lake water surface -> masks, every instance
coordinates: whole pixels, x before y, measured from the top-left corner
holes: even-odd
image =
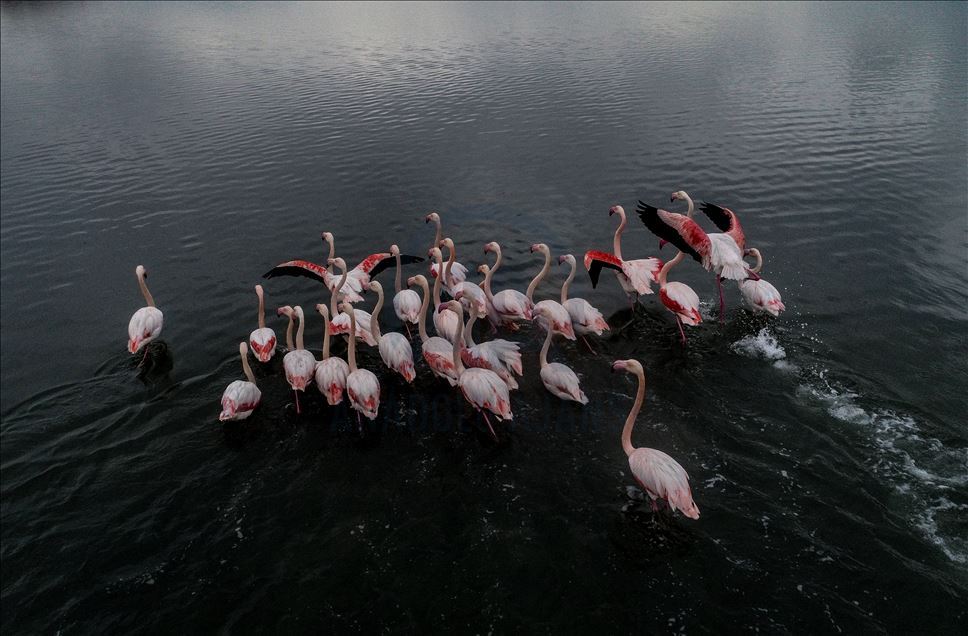
[[[2,337],[2,590],[3,633],[233,630],[591,631],[958,632],[968,622],[968,293],[967,9],[965,4],[196,4],[4,3],[0,8]],[[293,258],[324,259],[320,232],[329,229],[349,262],[398,242],[405,253],[424,255],[434,236],[422,216],[437,209],[465,264],[483,263],[482,244],[498,239],[507,257],[494,287],[524,289],[540,263],[527,247],[546,241],[555,255],[610,248],[615,203],[633,211],[637,199],[683,211],[668,195],[677,189],[735,209],[788,309],[777,321],[752,316],[728,284],[726,325],[718,324],[715,281],[690,260],[676,271],[702,297],[705,320],[682,349],[672,318],[652,295],[633,316],[613,276],[593,290],[583,269],[571,289],[601,309],[614,329],[592,356],[580,343],[556,342],[552,357],[576,369],[591,403],[582,408],[551,398],[537,378],[539,335],[529,328],[509,337],[522,343],[527,371],[499,446],[490,441],[473,412],[421,364],[412,388],[381,370],[375,350],[361,353],[384,384],[380,417],[361,434],[347,408],[325,409],[313,389],[298,417],[277,356],[260,376],[263,406],[240,427],[217,422],[221,391],[241,375],[236,346],[256,326],[254,285],[271,265]],[[636,388],[629,378],[608,373],[611,361],[631,356],[643,361],[650,387],[634,441],[671,453],[689,471],[701,520],[654,513],[637,498],[618,436]],[[143,303],[132,271],[145,264],[174,366],[141,381],[125,346],[127,320]],[[320,285],[304,278],[265,280],[272,327],[284,331],[275,306],[329,302]],[[627,257],[670,256],[632,214],[624,245]],[[311,312],[306,339],[318,355],[322,320]],[[387,309],[383,329],[401,327]]]

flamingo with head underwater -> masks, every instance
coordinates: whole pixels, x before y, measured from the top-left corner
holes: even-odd
[[[686,216],[659,209],[639,201],[637,212],[647,228],[663,241],[668,242],[700,262],[705,269],[715,273],[720,303],[720,320],[725,321],[725,304],[722,288],[722,279],[741,280],[747,278],[747,267],[743,259],[743,250],[745,246],[745,237],[736,215],[731,209],[703,202],[701,209],[723,233],[707,233],[693,220],[694,204],[688,194],[681,190],[671,194],[671,201],[686,200],[688,208]]]
[[[239,349],[244,373],[247,380],[235,380],[226,387],[221,398],[221,412],[219,416],[219,421],[241,420],[249,417],[261,401],[261,392],[257,385],[253,374],[247,360],[248,349],[245,342],[240,342]]]
[[[635,479],[650,498],[653,511],[657,510],[656,499],[665,500],[673,511],[678,510],[691,519],[699,519],[700,512],[693,499],[688,480],[688,475],[681,465],[664,452],[649,448],[635,448],[631,442],[631,432],[645,397],[645,376],[643,368],[636,359],[614,361],[612,367],[613,371],[624,371],[635,375],[638,380],[638,388],[633,406],[626,420],[621,437],[623,447],[629,459],[629,465]]]
[[[145,280],[148,274],[142,265],[137,265],[136,270],[136,276],[142,293],[146,302],[146,306],[139,309],[133,314],[129,321],[128,330],[129,337],[127,346],[129,353],[134,354],[150,342],[160,336],[163,325],[163,313],[156,307],[152,296],[148,290]]]
[[[748,271],[752,276],[738,282],[740,290],[745,300],[753,309],[754,313],[765,312],[775,317],[785,309],[780,293],[772,284],[758,276],[763,264],[763,259],[759,250],[755,248],[745,250],[744,255],[755,256],[757,265]]]
[[[634,310],[639,295],[652,294],[651,283],[656,281],[658,272],[662,265],[662,260],[652,257],[643,259],[625,260],[622,255],[621,237],[627,224],[625,209],[619,204],[609,208],[609,217],[616,213],[621,220],[613,236],[613,253],[594,250],[587,251],[584,256],[584,264],[592,282],[593,288],[597,285],[602,267],[616,270],[616,276],[627,296],[630,306]]]

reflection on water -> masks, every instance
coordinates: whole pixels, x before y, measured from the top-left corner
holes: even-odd
[[[966,594],[968,440],[965,436],[966,220],[966,10],[964,4],[820,5],[709,4],[3,4],[0,8],[2,375],[2,598],[4,631],[133,629],[145,625],[280,628],[320,624],[343,631],[395,627],[507,632],[537,625],[574,630],[690,629],[720,621],[771,631],[949,630],[967,617],[953,601]],[[536,376],[541,338],[528,328],[507,337],[521,342],[527,374],[496,446],[476,414],[421,366],[412,388],[383,372],[381,417],[360,430],[346,405],[330,409],[311,390],[298,417],[278,357],[254,369],[264,396],[258,414],[232,428],[217,424],[219,395],[239,374],[236,345],[255,327],[252,284],[264,282],[268,307],[329,302],[322,285],[303,279],[259,279],[271,265],[294,258],[323,261],[322,230],[335,233],[338,253],[352,263],[395,242],[404,253],[424,255],[434,237],[423,215],[437,209],[466,266],[484,262],[483,244],[498,239],[506,255],[493,287],[524,290],[540,263],[528,246],[545,241],[556,255],[611,247],[610,205],[663,202],[677,189],[735,209],[789,310],[778,321],[748,314],[734,286],[727,286],[727,323],[718,325],[715,282],[691,262],[675,272],[700,295],[705,321],[681,348],[673,320],[652,296],[633,315],[611,275],[594,288],[581,270],[570,291],[600,308],[614,329],[592,346],[556,341],[552,357],[576,370],[591,403],[583,408],[551,398]],[[697,523],[655,515],[637,500],[618,437],[635,387],[607,371],[612,359],[642,359],[650,384],[635,443],[665,450],[687,467],[703,518]],[[140,262],[152,271],[152,293],[166,315],[164,337],[140,366],[124,352],[125,323],[141,300],[130,269]],[[654,237],[632,218],[623,243],[626,258],[660,257]],[[553,298],[567,272],[552,270],[537,298]],[[310,316],[305,339],[318,356],[323,326]],[[362,347],[362,365],[380,370],[378,352]],[[387,309],[383,329],[401,329]]]

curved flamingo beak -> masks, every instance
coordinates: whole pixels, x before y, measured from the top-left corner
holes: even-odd
[[[538,244],[532,244],[530,248],[530,252],[533,253],[536,251],[538,251]]]
[[[562,255],[560,257],[559,255],[558,261],[559,265],[567,261],[566,256]]]
[[[411,277],[407,279],[407,286],[410,287],[414,285],[415,283],[416,282],[414,277]]]
[[[627,360],[618,360],[613,363],[612,368],[612,372],[623,371],[627,369]]]

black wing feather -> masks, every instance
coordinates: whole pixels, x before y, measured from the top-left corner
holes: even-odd
[[[325,279],[314,272],[308,269],[296,266],[283,265],[285,266],[277,266],[271,269],[263,275],[263,278],[268,279],[285,276],[302,277],[310,278],[319,282],[325,284]]]
[[[700,209],[714,224],[717,228],[723,232],[727,232],[732,229],[733,219],[733,215],[730,211],[718,205],[705,202],[700,203]]]
[[[374,278],[380,273],[386,269],[396,266],[396,258],[392,256],[388,258],[384,258],[373,267],[369,273],[370,278]],[[401,265],[424,262],[424,258],[416,256],[400,254]]]
[[[691,256],[697,261],[701,262],[702,258],[684,239],[675,229],[664,222],[658,215],[658,209],[639,200],[636,212],[642,221],[651,232],[660,238],[670,243],[683,252]]]

